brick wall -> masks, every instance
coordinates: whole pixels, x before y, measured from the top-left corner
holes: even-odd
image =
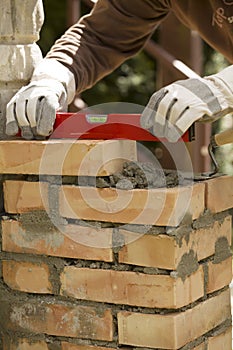
[[[231,350],[231,313],[229,284],[232,277],[232,265],[230,248],[232,224],[228,212],[233,202],[233,177],[224,176],[202,182],[172,188],[119,190],[112,188],[95,188],[95,176],[103,178],[119,170],[123,161],[136,159],[135,143],[130,141],[78,141],[67,148],[65,141],[29,141],[0,141],[0,171],[3,183],[4,209],[1,218],[2,235],[0,301],[0,320],[1,350],[96,350],[149,348],[147,349]],[[114,149],[114,161],[108,161]],[[58,160],[63,157],[62,164]]]

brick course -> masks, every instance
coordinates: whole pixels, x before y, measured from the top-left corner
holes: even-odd
[[[188,235],[188,240],[186,240],[187,235],[183,235],[182,242],[178,239],[175,231],[173,235],[167,235],[163,234],[153,235],[148,234],[143,235],[124,230],[120,230],[120,234],[124,235],[126,244],[119,250],[119,262],[124,263],[145,266],[165,268],[166,269],[176,269],[183,255],[192,249],[197,257],[198,261],[202,260],[210,256],[215,254],[215,246],[217,241],[222,237],[226,239],[229,245],[231,244],[231,236],[232,224],[231,216],[228,216],[223,219],[213,221],[211,225],[191,230]],[[184,226],[183,231],[188,230]],[[178,230],[177,235],[180,234]]]
[[[151,275],[133,272],[92,269],[83,269],[72,267],[66,267],[61,276],[61,294],[79,299],[118,304],[131,305],[152,308],[165,308],[169,309],[178,308],[187,305],[204,296],[204,276],[202,267],[182,282],[181,278],[174,278],[170,276],[162,275]]]
[[[59,192],[59,198],[55,198],[59,203],[59,211],[60,215],[68,218],[76,219],[102,221],[121,223],[128,223],[164,226],[178,226],[186,214],[189,215],[193,220],[198,218],[204,211],[204,183],[197,183],[196,185],[177,188],[165,189],[140,189],[124,191],[111,188],[106,188],[98,189],[94,187],[62,186]],[[11,181],[9,180],[4,182],[5,208],[8,213],[23,213],[28,211],[50,209],[49,202],[49,190],[48,183],[44,182]]]
[[[179,349],[186,344],[217,326],[231,316],[230,311],[230,298],[229,291],[225,291],[219,295],[200,303],[191,309],[185,311],[178,314],[166,315],[158,315],[138,313],[122,312],[118,313],[119,340],[120,344],[167,349]]]
[[[41,227],[41,233],[38,235],[33,234],[33,232],[27,229],[19,222],[15,220],[4,220],[2,223],[2,244],[3,250],[9,252],[35,254],[70,258],[77,259],[97,260],[104,261],[113,261],[112,240],[112,229],[105,228],[103,229],[98,229],[89,227],[73,225],[68,225],[66,229],[66,235],[58,231],[60,230],[44,231]],[[93,244],[87,245],[88,241]]]
[[[111,174],[120,170],[124,161],[132,161],[136,160],[136,141],[124,140],[119,141],[113,140],[109,140],[103,141],[99,140],[51,140],[47,141],[31,140],[30,142],[23,140],[11,140],[9,141],[0,141],[0,173],[5,174],[35,174],[81,176],[103,176]],[[59,153],[59,159],[57,156]]]
[[[230,251],[232,228],[231,216],[226,211],[231,203],[222,196],[217,208],[210,205],[221,185],[225,195],[230,193],[231,178],[219,178],[187,186],[165,189],[141,189],[125,191],[111,188],[96,189],[92,187],[62,184],[48,171],[42,182],[38,176],[28,177],[20,174],[32,175],[38,165],[39,154],[31,160],[24,154],[25,163],[15,165],[8,163],[5,155],[3,167],[14,175],[4,175],[4,204],[5,212],[1,220],[2,234],[0,301],[1,306],[0,333],[4,350],[91,350],[136,349],[140,347],[151,349],[176,350],[186,347],[191,350],[217,350],[224,343],[224,350],[231,350],[231,314],[229,288],[232,272]],[[67,174],[72,163],[70,158],[63,170]],[[29,147],[24,142],[22,147]]]

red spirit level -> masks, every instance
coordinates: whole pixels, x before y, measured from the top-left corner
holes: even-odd
[[[104,114],[62,113],[56,113],[56,120],[54,126],[54,130],[51,138],[85,139],[101,139],[105,140],[110,139],[127,139],[139,141],[162,141],[149,132],[140,127],[140,114]],[[181,138],[180,140],[186,142],[191,142],[194,138],[194,124]]]

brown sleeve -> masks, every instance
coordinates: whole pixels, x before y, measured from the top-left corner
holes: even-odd
[[[124,61],[138,52],[143,46],[157,25],[163,20],[170,10],[168,5],[169,1],[164,0],[98,0],[90,14],[81,18],[79,22],[71,27],[60,39],[56,41],[45,58],[54,58],[68,67],[73,72],[76,81],[77,91],[80,92],[94,85],[100,79],[112,71]]]

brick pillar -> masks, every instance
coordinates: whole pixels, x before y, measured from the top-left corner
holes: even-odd
[[[227,213],[233,202],[233,177],[223,176],[205,181],[172,188],[117,190],[111,187],[95,189],[95,175],[102,180],[122,167],[122,159],[136,160],[135,142],[131,141],[76,141],[67,151],[66,147],[69,141],[0,141],[0,172],[4,177],[4,192],[5,214],[2,218],[2,243],[1,262],[2,267],[0,321],[2,349],[7,350],[39,349],[44,350],[102,350],[146,348],[150,349],[231,350],[231,313],[229,284],[231,280],[231,216]],[[66,156],[61,168],[56,162],[63,152]],[[62,230],[57,228],[59,217]],[[115,160],[109,161],[109,157],[114,155]],[[77,182],[78,168],[80,177]],[[42,176],[38,176],[43,168]]]
[[[35,42],[39,39],[39,33],[44,20],[42,0],[13,0],[1,0],[0,7],[1,18],[0,29],[0,107],[0,138],[2,139],[6,137],[4,133],[5,127],[5,109],[6,105],[14,94],[24,85],[28,83],[32,74],[33,69],[38,62],[42,57],[41,51]]]

